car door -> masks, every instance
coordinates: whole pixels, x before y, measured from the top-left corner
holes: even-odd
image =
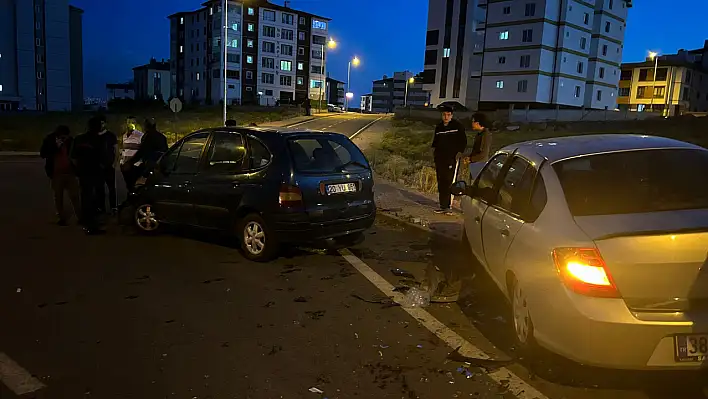
[[[245,166],[247,158],[247,150],[243,134],[238,132],[214,131],[205,156],[205,161],[202,165],[198,174],[194,179],[191,193],[193,200],[197,224],[201,227],[216,229],[229,229],[232,222],[230,215],[231,209],[237,208],[241,201],[244,192],[245,172]]]
[[[465,229],[471,250],[480,262],[486,267],[486,262],[482,240],[482,219],[488,207],[490,202],[493,198],[493,194],[502,170],[509,157],[508,153],[500,153],[495,156],[486,164],[473,184],[473,190],[476,194],[473,197],[467,196],[462,197],[461,202],[464,218]]]
[[[534,179],[536,171],[529,161],[520,156],[514,156],[508,166],[502,170],[502,179],[494,200],[485,213],[482,220],[482,240],[488,269],[493,279],[502,287],[505,280],[506,269],[505,264],[506,255],[515,236],[524,224],[523,215],[529,204]]]
[[[163,157],[160,163],[160,170],[161,178],[154,183],[152,189],[152,196],[160,218],[172,223],[192,225],[196,223],[191,194],[192,186],[192,181],[198,172],[201,159],[210,134],[206,132],[200,132],[186,137],[181,144],[175,147]]]

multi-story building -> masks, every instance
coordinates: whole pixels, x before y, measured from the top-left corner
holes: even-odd
[[[148,64],[143,65],[133,68],[135,97],[136,100],[159,100],[166,103],[170,98],[171,89],[170,76],[170,62],[165,60],[159,61],[153,58]]]
[[[688,51],[681,50],[676,54],[661,55],[654,59],[649,57],[643,62],[622,64],[619,88],[618,106],[621,110],[659,112],[663,115],[670,116],[680,115],[686,112],[708,112],[708,39],[702,48]]]
[[[226,15],[222,12],[223,0],[212,0],[206,2],[196,11],[173,14],[169,18],[171,22],[171,95],[185,101],[210,104],[222,102],[226,93],[226,103],[244,103],[270,105],[277,103],[300,102],[309,97],[313,100],[319,99],[319,88],[323,85],[326,56],[324,52],[328,34],[329,19],[271,3],[266,0],[229,0]]]
[[[69,5],[67,0],[0,0],[0,110],[69,111],[73,109],[82,110],[83,106],[82,10]]]
[[[534,107],[563,107],[603,109],[615,109],[617,101],[617,88],[628,10],[631,6],[631,0],[445,0],[430,0],[426,46],[424,80],[425,88],[431,91],[431,102],[435,105],[447,102],[455,102],[472,109],[488,109],[505,108],[512,104]]]
[[[373,81],[372,100],[371,111],[377,113],[387,113],[394,112],[397,107],[412,106],[427,106],[429,95],[424,89],[421,76],[416,77],[411,71],[405,71],[403,72],[395,72],[392,78],[385,75],[379,80]]]
[[[341,106],[343,107],[345,102],[345,83],[341,81],[334,79],[330,77],[326,77],[326,81],[327,103],[330,104]]]
[[[360,109],[363,113],[369,113],[373,112],[373,96],[372,92],[361,96]]]
[[[133,82],[129,82],[127,83],[110,83],[106,84],[106,92],[107,90],[106,102],[109,102],[113,100],[130,99],[134,100],[136,97],[135,90]]]

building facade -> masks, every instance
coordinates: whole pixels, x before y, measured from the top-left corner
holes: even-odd
[[[326,78],[326,83],[327,103],[343,107],[345,102],[345,83],[341,81],[328,77]]]
[[[83,108],[82,10],[69,5],[67,0],[0,0],[0,110],[70,111]]]
[[[133,68],[135,97],[136,100],[159,100],[166,103],[170,98],[171,89],[170,76],[170,62],[165,60],[159,61],[153,58],[150,63]]]
[[[426,46],[424,80],[425,86],[430,92],[433,105],[449,102],[458,103],[472,109],[489,109],[508,108],[510,104],[540,108],[557,107],[615,109],[617,102],[617,91],[627,15],[632,1],[623,0],[430,0]]]
[[[397,107],[412,106],[423,107],[428,105],[429,93],[425,91],[421,76],[416,76],[410,71],[394,72],[393,77],[385,76],[381,79],[373,82],[371,111],[375,113],[387,113],[394,112]]]
[[[373,95],[374,94],[370,93],[361,96],[360,105],[360,110],[364,113],[372,113],[373,111]]]
[[[623,110],[642,112],[659,112],[666,116],[674,116],[683,114],[687,112],[708,112],[708,39],[703,48],[689,51],[681,50],[676,54],[663,55],[654,60],[648,58],[643,62],[622,64],[619,88],[618,107]]]
[[[223,1],[213,0],[202,4],[202,8],[195,11],[179,13],[170,16],[171,26],[171,95],[192,103],[217,104],[223,100],[226,86],[226,99],[229,104],[237,103],[271,105],[304,101],[308,97],[313,100],[317,100],[323,83],[326,60],[325,45],[328,37],[329,19],[271,3],[266,0],[237,1],[229,0],[226,16],[222,11]]]

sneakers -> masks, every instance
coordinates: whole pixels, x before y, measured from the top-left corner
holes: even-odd
[[[434,211],[434,213],[449,216],[455,215],[454,214],[450,209],[451,208],[439,208]]]

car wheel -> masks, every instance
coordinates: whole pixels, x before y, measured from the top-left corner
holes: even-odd
[[[520,349],[524,352],[529,353],[536,349],[536,343],[534,337],[534,329],[524,289],[515,278],[512,278],[510,289],[512,321],[516,339]]]
[[[154,208],[150,203],[145,203],[134,208],[133,219],[134,224],[138,230],[143,233],[152,234],[157,232],[161,225],[157,215],[154,210]]]
[[[265,262],[273,259],[277,253],[278,245],[276,238],[269,228],[265,220],[259,214],[253,213],[246,216],[241,220],[239,234],[242,250],[245,257],[250,260],[260,262]]]

